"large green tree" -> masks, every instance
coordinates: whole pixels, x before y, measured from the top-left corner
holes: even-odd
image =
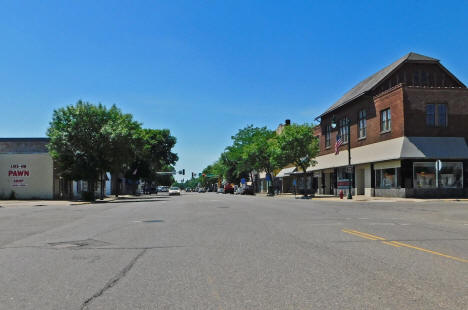
[[[50,139],[48,147],[51,155],[55,162],[60,174],[70,180],[88,180],[89,192],[94,193],[94,187],[97,180],[103,180],[103,173],[121,166],[131,158],[133,153],[132,148],[137,132],[140,128],[140,124],[134,121],[131,115],[122,113],[116,106],[108,108],[101,104],[95,105],[80,100],[76,104],[55,110],[47,132]]]
[[[314,126],[306,123],[304,124],[293,124],[284,127],[283,131],[278,136],[272,149],[273,159],[278,165],[283,166],[290,164],[294,164],[298,170],[302,170],[303,174],[303,180],[304,188],[306,188],[305,172],[308,167],[315,164],[315,158],[319,152],[318,139],[313,135]]]
[[[160,185],[170,185],[173,181],[173,177],[169,175],[162,176],[157,174],[158,171],[164,171],[169,172],[174,170],[173,165],[177,162],[178,158],[177,154],[172,152],[172,150],[176,143],[176,138],[170,134],[170,129],[141,129],[138,133],[138,137],[136,141],[136,148],[135,157],[129,168],[126,171],[126,177],[135,180],[143,179],[147,184],[151,184],[153,181]]]
[[[249,163],[248,166],[253,170],[259,171],[263,171],[270,175],[274,169],[279,168],[278,163],[273,160],[274,152],[275,154],[276,139],[276,135],[275,131],[267,129],[265,126],[260,128],[253,128],[255,129],[252,136],[252,140],[243,149],[243,157],[245,161]]]

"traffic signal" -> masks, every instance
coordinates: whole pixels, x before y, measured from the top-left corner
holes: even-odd
[[[182,175],[185,175],[185,169],[182,170]]]

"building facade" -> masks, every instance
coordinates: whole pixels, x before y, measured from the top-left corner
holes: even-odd
[[[88,190],[87,181],[71,181],[61,177],[57,172],[54,166],[54,162],[48,151],[47,145],[49,142],[49,138],[0,138],[0,200],[5,199],[82,199],[82,193]],[[107,174],[104,191],[106,195],[110,195],[110,187],[109,174]],[[95,190],[96,197],[99,197],[100,189],[100,182],[97,182]]]
[[[53,161],[49,154],[46,145],[49,139],[43,138],[0,138],[0,199],[9,199],[13,198],[20,199],[52,199],[58,197],[59,193],[60,180],[54,174]]]
[[[359,83],[317,118],[320,122],[315,135],[320,139],[320,151],[316,164],[308,169],[315,181],[316,189],[319,193],[336,195],[342,190],[346,194],[351,181],[353,194],[373,196],[420,197],[443,197],[466,196],[468,192],[468,147],[466,141],[468,134],[468,88],[443,66],[437,59],[413,53],[409,53],[395,62]],[[351,164],[348,168],[348,142],[351,147]],[[337,155],[335,148],[338,135],[341,142]]]

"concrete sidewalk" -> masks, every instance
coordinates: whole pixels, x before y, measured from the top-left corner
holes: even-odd
[[[0,200],[0,207],[28,206],[67,206],[91,204],[96,204],[113,202],[119,200],[144,199],[155,198],[159,196],[153,195],[155,196],[142,195],[138,196],[128,195],[119,195],[119,197],[111,196],[106,196],[103,200],[97,199],[91,202],[90,201],[76,200]]]
[[[434,199],[410,198],[388,197],[370,197],[362,195],[358,195],[354,196],[351,200],[347,199],[346,196],[341,199],[337,196],[329,195],[316,195],[309,200],[331,201],[354,202],[419,202],[417,203],[426,202],[461,202],[468,203],[468,198],[456,198]],[[278,195],[272,196],[272,198],[295,199],[302,199],[302,195],[299,194],[295,195],[291,193],[283,193]],[[263,193],[257,193],[257,195],[267,197],[267,195]]]

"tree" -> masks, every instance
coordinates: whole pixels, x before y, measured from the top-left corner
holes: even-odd
[[[269,130],[265,127],[260,128],[256,128],[252,136],[252,140],[249,144],[244,147],[243,152],[243,158],[249,163],[248,166],[253,170],[266,172],[270,176],[274,169],[279,168],[278,163],[273,160],[275,150],[276,140],[276,134],[274,130]],[[253,181],[252,174],[251,176]]]
[[[170,130],[166,129],[141,129],[138,131],[135,149],[135,158],[126,171],[125,178],[136,181],[142,179],[145,183],[145,187],[151,186],[153,181],[160,185],[168,186],[172,184],[174,179],[172,175],[157,175],[158,171],[172,172],[174,169],[173,165],[177,162],[178,158],[177,154],[173,153],[172,150],[176,143],[176,138],[170,134]],[[133,190],[136,191],[136,186]]]
[[[281,166],[285,166],[289,164],[294,164],[298,170],[301,169],[303,173],[303,183],[306,188],[306,183],[305,179],[306,169],[311,165],[315,165],[315,158],[319,152],[318,141],[313,132],[314,126],[306,123],[301,125],[297,124],[293,124],[284,127],[284,130],[278,136],[272,150],[274,161]]]
[[[101,104],[95,105],[80,100],[76,104],[55,110],[47,132],[50,139],[48,146],[50,154],[54,160],[59,173],[64,177],[70,180],[87,180],[91,199],[94,199],[94,187],[97,180],[103,180],[103,172],[124,164],[132,155],[132,149],[135,133],[141,125],[133,120],[131,114],[123,114],[115,105],[108,109]]]

